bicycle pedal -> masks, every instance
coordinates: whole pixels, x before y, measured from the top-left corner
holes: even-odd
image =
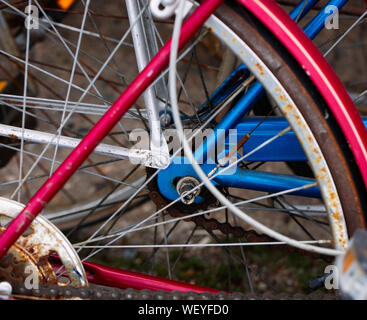
[[[327,277],[331,275],[331,273],[324,273],[323,275],[314,279],[310,280],[308,284],[308,288],[313,291],[317,290],[323,287],[324,287],[325,281],[327,278]]]

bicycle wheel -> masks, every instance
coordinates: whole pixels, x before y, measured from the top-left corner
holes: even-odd
[[[224,4],[186,49],[178,64],[181,97],[180,110],[187,129],[214,127],[230,109],[238,88],[230,88],[230,94],[218,104],[205,105],[216,88],[216,81],[227,63],[222,48],[226,47],[247,66],[255,78],[271,77],[279,82],[278,97],[292,99],[301,125],[287,114],[284,115],[307,156],[315,147],[320,158],[308,157],[312,171],[325,170],[324,182],[315,176],[323,198],[272,194],[262,197],[267,189],[246,190],[223,187],[226,196],[253,205],[247,208],[256,218],[269,226],[302,241],[304,232],[311,240],[326,240],[343,238],[336,243],[345,244],[347,232],[342,221],[341,230],[331,227],[326,216],[331,215],[331,207],[337,208],[339,220],[345,219],[350,233],[364,224],[359,184],[346,145],[331,114],[326,120],[323,116],[327,108],[301,69],[268,32],[248,12]],[[75,248],[81,252],[81,258],[91,258],[103,250],[111,253],[98,257],[105,262],[119,255],[128,260],[128,255],[137,256],[140,262],[132,261],[133,267],[142,267],[142,258],[154,266],[158,259],[165,259],[165,271],[169,277],[180,277],[172,272],[184,256],[189,265],[201,264],[203,260],[212,260],[215,265],[221,255],[212,241],[226,242],[233,237],[247,239],[247,243],[264,241],[264,237],[248,231],[249,226],[231,215],[217,203],[204,187],[200,192],[203,202],[186,204],[171,198],[159,183],[159,179],[165,175],[165,170],[147,170],[147,175],[126,161],[110,163],[103,155],[96,155],[92,166],[108,164],[108,172],[93,174],[95,180],[76,175],[65,188],[69,195],[60,196],[54,203],[57,212],[65,201],[65,197],[77,196],[74,214],[87,209],[79,204],[84,200],[89,205],[86,217],[90,218],[97,210],[106,206],[105,199],[116,195],[117,186],[126,186],[129,192],[111,202],[119,208],[93,230],[88,230],[87,235],[71,233],[70,239],[76,239]],[[41,61],[29,60],[24,72],[43,83],[43,90],[35,97],[26,96],[26,107],[17,105],[25,95],[0,96],[5,106],[21,111],[21,116],[38,117],[37,131],[52,132],[64,121],[68,105],[77,105],[65,129],[76,138],[81,138],[89,128],[88,120],[80,120],[85,113],[94,121],[116,95],[113,91],[118,84],[123,84],[137,73],[131,42],[121,41],[125,51],[116,51],[114,59],[110,59],[111,50],[105,42],[119,43],[120,35],[113,26],[101,23],[107,17],[116,21],[128,31],[130,25],[114,14],[120,7],[104,5],[106,12],[88,9],[89,1],[85,5],[78,3],[73,15],[67,16],[59,27],[67,30],[62,35],[53,29],[46,29],[46,33],[64,40],[60,45],[53,44],[51,38],[36,45],[32,50]],[[105,142],[114,145],[121,142],[130,143],[128,133],[149,127],[144,109],[138,106],[129,119],[123,119],[120,127],[113,131]],[[244,252],[245,244],[233,252],[223,249],[228,259],[228,269],[232,275],[239,265],[253,277],[259,277],[255,271],[250,271]],[[276,178],[278,173],[292,175],[280,161],[253,161],[240,164],[257,172],[261,167],[273,173]],[[77,42],[75,53],[67,52],[72,58],[66,71],[71,77],[67,81],[59,76],[66,69],[56,64],[65,58],[56,47],[66,48],[64,43],[71,46]],[[164,82],[156,93],[157,99],[163,102],[164,127],[175,129],[169,119],[170,108]],[[167,23],[154,24],[150,21],[151,28],[159,47],[161,34],[164,41],[172,30]],[[19,179],[27,169],[23,168],[14,175],[10,164],[2,169],[8,179],[3,185],[17,184]],[[67,154],[60,146],[39,162],[51,163],[51,168]],[[102,87],[95,87],[88,73],[96,74],[94,70],[105,62],[109,72],[100,76]],[[27,145],[15,145],[23,158],[26,153],[41,154],[42,146],[29,144],[30,152]],[[26,181],[35,189],[45,173],[35,171]],[[18,58],[12,53],[2,50],[2,56],[21,63],[28,60]],[[188,250],[185,242],[198,247],[214,246],[205,251]],[[84,32],[83,19],[88,17],[90,25],[96,32]],[[79,39],[87,35],[101,40],[97,43],[93,40],[81,45]],[[173,238],[180,250],[173,252],[167,244]],[[193,212],[202,218],[192,218],[193,225],[184,222]],[[69,227],[74,231],[79,229],[79,223],[73,220]],[[252,80],[243,87],[241,93],[251,89]],[[244,58],[243,48],[251,48],[249,57]],[[108,192],[104,189],[106,180],[113,183]],[[14,15],[21,14],[13,7],[7,7]],[[83,99],[88,96],[82,105],[77,91],[81,91]],[[173,178],[175,184],[185,176],[179,175]],[[4,143],[1,147],[14,149],[14,145]],[[265,91],[271,92],[271,86],[264,82]],[[27,196],[24,191],[19,199],[26,202]],[[53,26],[58,26],[45,16],[44,20]],[[309,139],[304,139],[304,125],[307,129]],[[244,83],[251,76],[243,75],[240,79]],[[191,281],[201,281],[194,272]],[[83,55],[83,63],[75,58],[79,54]],[[254,288],[250,280],[244,287]],[[100,188],[104,193],[100,196],[95,194]],[[128,76],[120,69],[132,71]],[[188,280],[186,276],[181,273],[181,280]],[[274,98],[279,109],[281,101]],[[153,201],[147,204],[148,194]],[[195,258],[204,257],[198,264]],[[81,186],[95,186],[84,190]],[[14,189],[8,194],[19,194]],[[87,93],[90,88],[94,89],[94,93]],[[145,255],[147,249],[151,250],[151,254]],[[40,117],[45,111],[49,116]],[[143,2],[141,9],[148,8]],[[55,109],[59,117],[53,116]],[[175,263],[170,262],[173,254]],[[256,120],[259,124],[264,117]],[[112,264],[126,263],[113,261]],[[213,279],[207,280],[209,286]],[[13,167],[17,164],[14,157]]]
[[[300,116],[304,117],[319,144],[321,149],[329,147],[333,155],[327,156],[327,151],[323,151],[324,156],[329,168],[333,167],[332,160],[335,159],[335,153],[344,152],[344,167],[351,167],[350,175],[344,173],[339,185],[336,173],[334,179],[336,186],[340,189],[339,194],[342,199],[347,194],[346,190],[341,189],[346,177],[357,182],[352,195],[350,194],[344,203],[351,203],[349,199],[354,198],[360,198],[360,192],[365,192],[363,187],[358,190],[358,185],[360,185],[360,180],[357,172],[353,167],[353,161],[348,147],[342,140],[333,146],[329,138],[332,137],[331,132],[333,130],[335,139],[340,139],[341,135],[336,124],[334,119],[329,119],[329,114],[325,105],[323,105],[321,100],[316,101],[317,95],[314,89],[303,72],[298,69],[291,57],[284,52],[281,55],[284,60],[272,66],[271,61],[276,56],[275,51],[264,51],[270,47],[280,50],[276,41],[270,34],[262,36],[267,40],[260,44],[258,38],[260,37],[259,33],[264,33],[264,29],[251,17],[249,23],[256,28],[250,31],[257,36],[253,38],[242,30],[249,29],[241,25],[232,27],[232,30],[236,30],[238,34],[243,33],[242,38],[246,39],[246,43],[250,48],[250,52],[255,52],[263,64],[253,62],[253,67],[246,62],[246,66],[254,73],[257,73],[257,77],[262,84],[266,87],[266,80],[260,78],[265,74],[263,67],[267,67],[279,81],[282,81],[281,77],[283,70],[288,66],[293,72],[297,72],[298,82],[302,84],[302,89],[297,88],[292,92],[292,90],[295,86],[295,79],[290,80],[289,75],[284,76],[283,83],[278,82],[285,86],[288,84],[287,91],[289,93],[293,93],[293,100],[286,101],[285,96],[281,94],[279,95],[280,90],[273,84],[273,91],[278,92],[278,97],[269,90],[267,92],[271,100],[267,103],[272,103],[277,102],[279,109],[279,101],[283,99],[286,104],[281,113],[289,121],[287,112],[291,109],[289,105],[290,101],[294,101],[297,106],[302,104],[297,102],[298,97],[297,92],[311,91],[314,101],[314,105],[318,105],[319,112],[317,116],[318,120],[310,115],[316,115],[314,110],[308,109],[302,110],[299,106],[300,114],[295,118],[299,121],[290,126],[295,130],[302,124],[299,122]],[[351,233],[357,228],[364,226],[364,214],[361,210],[362,206],[361,202],[355,207],[353,207],[351,215],[344,211]],[[320,123],[325,120],[329,121],[328,139],[317,137],[318,134],[325,134],[326,131],[319,129]],[[248,18],[251,15],[243,11],[244,18]],[[312,156],[309,152],[308,157],[308,164],[310,164]],[[330,168],[331,172],[342,172],[340,167],[335,171]],[[243,56],[249,55],[249,52],[243,53],[244,49],[242,52]],[[314,175],[317,175],[317,170],[313,168]],[[314,152],[318,149],[313,148],[309,148]],[[337,144],[342,148],[335,148]],[[339,165],[343,162],[338,160]],[[307,102],[308,108],[311,104]],[[288,81],[284,79],[288,76]],[[317,125],[312,123],[317,121]],[[301,98],[305,97],[302,93]]]

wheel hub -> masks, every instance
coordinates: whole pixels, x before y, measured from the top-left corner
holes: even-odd
[[[200,194],[200,189],[202,189],[197,187],[200,185],[200,182],[195,178],[191,176],[187,176],[182,178],[181,178],[178,182],[176,186],[177,191],[180,196],[183,203],[188,205],[193,203],[194,202],[196,197]]]

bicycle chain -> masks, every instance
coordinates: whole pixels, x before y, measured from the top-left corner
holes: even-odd
[[[220,222],[213,218],[208,218],[203,215],[185,219],[183,220],[194,222],[196,226],[201,227],[208,231],[213,231],[217,230],[228,236],[232,235],[237,238],[243,238],[249,242],[276,242],[277,240],[265,234],[260,234],[254,230],[246,230],[239,226],[234,226],[227,222]],[[190,208],[181,203],[177,203],[165,210],[169,215],[175,218],[183,218],[187,215],[197,211],[200,207],[205,210],[207,205],[209,205],[213,197],[211,197],[201,205],[190,205]],[[156,205],[159,210],[165,207],[170,203],[160,193],[155,179],[153,179],[148,185],[148,189],[151,191],[149,195],[152,200]],[[307,251],[288,245],[283,245],[278,247],[282,250],[286,249],[289,252],[294,252],[317,259],[321,259],[329,263],[333,261],[333,257]],[[146,168],[148,177],[154,173],[155,169]]]
[[[276,294],[269,293],[261,294],[244,293],[234,292],[235,293],[221,292],[215,293],[205,292],[201,293],[193,292],[165,291],[161,290],[153,291],[145,289],[141,290],[130,289],[123,289],[112,287],[107,287],[93,284],[89,287],[84,287],[76,288],[68,285],[50,284],[38,284],[37,289],[30,289],[26,287],[24,274],[24,264],[19,265],[10,263],[11,257],[6,260],[2,260],[2,268],[0,268],[0,281],[6,281],[10,283],[12,287],[12,296],[17,299],[48,299],[52,300],[71,299],[104,300],[200,300],[274,300],[335,300],[340,298],[336,292],[328,294],[319,294],[315,293],[307,294],[288,294],[284,293]]]
[[[122,289],[110,287],[95,286],[76,288],[70,286],[50,285],[44,285],[40,284],[38,289],[27,289],[22,283],[16,282],[11,283],[13,290],[13,294],[15,298],[21,298],[28,297],[34,299],[53,299],[51,300],[68,299],[107,300],[198,300],[286,300],[336,300],[340,298],[335,294],[297,294],[293,295],[287,294],[251,294],[219,292],[215,293],[206,292],[202,293],[192,292],[164,291],[160,290],[156,291],[146,290]]]

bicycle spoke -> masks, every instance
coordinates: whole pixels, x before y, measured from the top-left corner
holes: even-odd
[[[63,123],[65,119],[66,110],[66,106],[68,105],[72,83],[73,83],[75,70],[77,63],[76,64],[79,54],[79,50],[81,45],[83,32],[87,15],[88,10],[90,2],[90,0],[87,0],[84,11],[83,19],[81,25],[80,31],[78,39],[77,46],[75,53],[71,72],[66,94],[64,106],[62,113],[60,122]],[[58,141],[60,140],[61,134],[61,130],[60,130],[57,136],[56,141],[57,139],[56,145],[54,149],[54,153],[51,165],[50,172],[50,176],[51,176],[54,170],[54,168],[56,157],[58,150]]]
[[[325,58],[343,39],[361,22],[367,15],[367,9],[348,29],[348,30],[343,33],[337,40],[324,54]]]
[[[29,58],[30,36],[30,28],[27,28],[26,37],[26,44],[25,63],[24,70],[23,99],[23,103],[22,124],[21,122],[22,129],[20,153],[19,168],[19,180],[23,179],[22,178],[23,172],[23,159],[24,139],[25,119],[26,103],[26,99],[28,87],[28,68]],[[18,186],[19,191],[18,192],[18,202],[20,201],[21,191],[21,183],[19,183]],[[28,2],[28,6],[31,6],[32,2],[29,0]],[[11,197],[11,200],[15,195],[14,193]]]
[[[202,247],[200,248],[211,247],[230,247],[253,246],[270,246],[287,245],[287,242],[276,241],[274,242],[255,242],[225,243],[193,244],[178,244],[146,245],[102,245],[96,246],[90,245],[84,246],[74,245],[74,247],[79,249],[82,248],[104,249],[108,248],[113,249],[140,249],[163,248],[180,248],[184,247],[189,248]],[[300,243],[309,244],[330,244],[332,240],[321,239],[319,240],[300,240],[299,239]]]
[[[99,237],[95,238],[91,237],[88,240],[78,243],[78,245],[82,245],[87,243],[104,240],[110,238],[116,238],[111,240],[109,244],[114,242],[120,239],[129,233],[143,230],[164,224],[170,223],[191,218],[220,211],[226,209],[226,206],[221,206],[214,208],[187,215],[183,217],[166,220],[164,223],[160,222],[155,224],[151,224],[146,226],[140,226],[150,221],[160,213],[172,206],[172,202],[170,204],[157,211],[137,224],[135,224],[126,230],[122,231],[122,232],[118,230],[110,234],[103,237]],[[261,196],[248,200],[235,203],[236,206],[262,200],[269,199],[282,195],[289,194],[301,189],[311,188],[315,186],[315,183],[312,183],[299,187],[275,193]],[[173,202],[176,203],[180,197]]]

